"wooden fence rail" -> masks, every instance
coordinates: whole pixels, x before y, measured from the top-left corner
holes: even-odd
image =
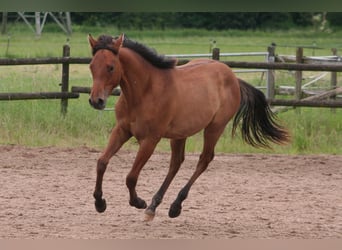
[[[342,63],[330,64],[313,64],[291,63],[284,63],[256,62],[231,61],[221,61],[232,68],[242,68],[263,69],[284,70],[319,71],[342,72]],[[70,57],[54,57],[52,58],[18,59],[6,59],[0,58],[0,66],[21,65],[26,65],[49,64],[61,64],[65,63],[72,64],[89,64],[92,58]],[[178,65],[182,65],[190,61],[190,60],[185,59],[178,60]]]
[[[61,99],[61,111],[63,115],[67,112],[68,98],[78,98],[80,93],[90,93],[90,88],[73,86],[70,93],[69,90],[69,64],[89,64],[92,58],[88,57],[70,57],[70,47],[67,45],[63,45],[63,57],[41,58],[0,58],[0,66],[31,65],[56,64],[62,64],[61,92],[48,92],[26,93],[0,93],[0,100],[17,100],[40,99]],[[275,58],[274,47],[268,47],[268,57],[267,62],[224,61],[221,61],[232,68],[259,69],[267,70],[269,82],[267,92],[266,94],[271,105],[290,106],[328,107],[342,107],[342,102],[337,100],[336,101],[328,100],[301,100],[298,98],[295,100],[274,100],[274,81],[272,84],[272,75],[274,70],[291,70],[299,72],[304,71],[317,71],[342,72],[342,63],[338,62],[334,63],[307,64],[303,63],[298,59],[296,63],[276,62]],[[218,48],[214,48],[212,55],[212,58],[216,60],[220,60],[220,52]],[[190,61],[187,59],[178,59],[178,65],[182,65]],[[112,94],[115,95],[120,95],[120,90],[116,89]],[[334,75],[334,88],[336,88],[336,75]]]
[[[79,93],[73,92],[46,92],[26,93],[21,93],[15,92],[17,93],[0,93],[0,100],[4,100],[8,101],[15,100],[24,100],[43,99],[60,99],[79,98]]]
[[[65,63],[72,64],[89,64],[91,60],[91,58],[85,57],[52,57],[48,58],[0,58],[0,66],[5,66],[26,65],[35,65],[54,64],[61,64]]]
[[[275,106],[282,106],[301,107],[320,107],[335,108],[342,107],[342,101],[334,100],[295,100],[275,99],[271,99],[273,100],[269,100],[269,104]]]

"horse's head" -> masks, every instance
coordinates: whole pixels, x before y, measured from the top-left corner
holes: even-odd
[[[109,36],[100,36],[97,41],[89,34],[88,38],[90,45],[92,49],[93,57],[90,63],[90,68],[93,80],[93,84],[89,100],[90,105],[94,108],[101,110],[105,108],[107,98],[111,93],[114,88],[117,87],[121,79],[122,71],[118,56],[119,50],[124,40],[124,35],[121,35],[119,38],[115,39]]]

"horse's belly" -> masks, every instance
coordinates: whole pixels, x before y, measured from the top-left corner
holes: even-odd
[[[177,139],[185,138],[193,135],[197,133],[203,129],[208,126],[208,125],[211,121],[213,117],[213,115],[209,115],[205,116],[201,115],[196,116],[192,115],[190,116],[178,117],[171,122],[170,123],[168,127],[163,136],[163,137]]]
[[[195,134],[202,130],[202,129],[193,130],[187,129],[182,129],[176,128],[178,129],[171,129],[167,131],[166,132],[163,136],[164,138],[175,139],[181,139],[186,138]]]

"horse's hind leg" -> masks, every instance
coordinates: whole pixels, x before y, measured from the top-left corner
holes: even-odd
[[[97,211],[101,213],[105,211],[106,209],[106,203],[105,199],[102,198],[103,193],[102,191],[102,187],[103,177],[110,159],[120,148],[131,136],[131,135],[119,127],[116,127],[112,130],[109,142],[105,150],[98,160],[97,163],[97,176],[96,181],[95,190],[93,195],[95,199],[95,206]]]
[[[181,190],[178,195],[176,199],[171,205],[169,212],[169,217],[173,218],[179,216],[181,212],[182,207],[182,203],[187,197],[191,187],[196,180],[207,168],[209,164],[214,158],[214,149],[217,142],[224,129],[224,126],[216,126],[212,125],[214,126],[209,126],[205,129],[204,134],[204,143],[203,150],[200,156],[200,158],[195,171],[188,182]]]
[[[144,219],[148,221],[153,219],[155,215],[155,211],[162,201],[163,197],[169,186],[172,181],[177,173],[184,159],[185,146],[186,138],[185,139],[175,140],[171,140],[171,148],[172,152],[171,155],[171,159],[168,173],[163,183],[160,188],[157,192],[153,197],[151,203],[145,211],[146,217]]]

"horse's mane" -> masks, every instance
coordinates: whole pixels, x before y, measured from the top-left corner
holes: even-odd
[[[111,46],[113,42],[114,37],[107,35],[101,35],[98,39],[96,45],[92,48],[92,52],[93,56],[95,55],[97,51],[103,49],[109,50],[113,53],[116,54],[119,52],[116,50]]]
[[[135,41],[125,38],[124,42],[123,43],[123,47],[128,48],[134,51],[140,55],[145,59],[151,63],[153,65],[159,68],[173,68],[177,62],[175,58],[166,57],[166,56],[158,54],[155,50]]]
[[[158,54],[155,50],[135,41],[131,40],[125,36],[122,46],[129,49],[133,50],[149,62],[156,67],[166,69],[175,67],[177,60],[174,58],[167,57],[163,55]],[[102,49],[106,49],[111,51],[115,54],[119,53],[109,45],[113,44],[113,39],[117,39],[117,37],[114,38],[114,37],[106,35],[102,35],[98,38],[98,42],[97,44],[93,49],[93,56],[98,50]]]

